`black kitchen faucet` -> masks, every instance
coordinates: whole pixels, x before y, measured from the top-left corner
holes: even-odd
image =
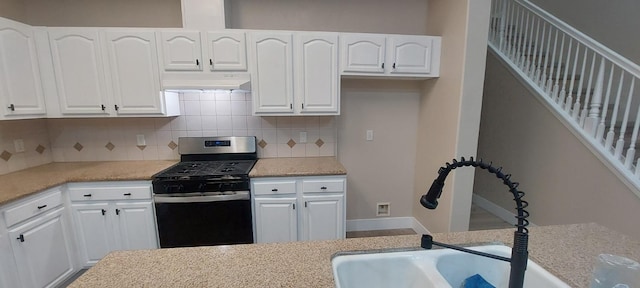
[[[519,183],[510,181],[511,174],[503,174],[502,169],[493,167],[491,163],[485,163],[481,160],[475,162],[472,156],[469,161],[462,157],[461,161],[453,160],[453,163],[446,163],[446,167],[441,167],[438,172],[439,176],[434,180],[427,194],[421,197],[420,202],[423,206],[429,209],[435,209],[438,204],[437,200],[441,195],[445,180],[451,170],[461,167],[478,167],[496,175],[496,177],[502,180],[505,185],[509,187],[509,191],[513,194],[516,203],[518,223],[516,225],[517,229],[514,233],[514,241],[512,249],[511,258],[504,257],[482,252],[472,250],[461,247],[434,241],[431,235],[423,234],[421,243],[421,247],[425,249],[430,249],[435,245],[460,251],[503,261],[510,262],[511,268],[509,282],[509,288],[522,288],[528,257],[528,229],[525,227],[530,223],[525,219],[530,215],[525,209],[529,203],[523,200],[524,192],[517,190]]]

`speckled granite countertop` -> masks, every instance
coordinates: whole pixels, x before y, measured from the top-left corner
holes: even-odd
[[[420,241],[420,235],[356,238],[343,240],[241,245],[112,252],[68,287],[334,287],[330,257],[338,251],[407,247],[417,247]],[[610,253],[640,260],[640,241],[595,224],[577,224],[573,225],[530,227],[530,258],[573,287],[588,287],[595,258],[599,253]],[[472,243],[498,241],[508,244],[512,242],[513,229],[434,234],[434,240],[446,243]]]
[[[176,161],[114,161],[110,162],[76,162],[52,163],[0,176],[0,205],[22,198],[49,188],[69,182],[106,181],[129,180],[150,180],[152,175],[178,162]]]
[[[347,172],[343,165],[337,161],[335,157],[308,157],[304,158],[271,158],[259,159],[255,166],[249,173],[249,177],[275,177],[308,176],[333,175],[345,175]]]

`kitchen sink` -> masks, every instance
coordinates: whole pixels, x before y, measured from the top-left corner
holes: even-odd
[[[464,280],[473,275],[478,274],[494,286],[499,287],[508,287],[510,266],[508,262],[475,255],[450,249],[436,249],[434,250],[390,251],[374,251],[344,252],[334,255],[332,262],[333,273],[337,288],[383,287],[461,287]],[[524,283],[524,288],[545,287],[552,288],[571,287],[532,261],[528,260]],[[511,248],[503,245],[485,245],[466,248],[510,258]]]

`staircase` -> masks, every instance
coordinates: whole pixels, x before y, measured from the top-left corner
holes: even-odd
[[[640,145],[640,86],[640,66],[628,60],[526,0],[494,0],[492,4],[489,40],[490,51],[516,72],[529,87],[553,112],[562,121],[605,162],[639,191],[640,187],[640,165],[636,150]]]

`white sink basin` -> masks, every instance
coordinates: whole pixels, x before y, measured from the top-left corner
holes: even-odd
[[[508,287],[510,266],[508,262],[475,255],[450,249],[431,250],[354,254],[335,256],[332,260],[334,279],[338,288],[381,287],[461,287],[463,281],[472,275],[479,274],[490,283],[497,287]],[[525,276],[524,288],[531,288],[546,287],[550,288],[571,287],[529,259]],[[511,248],[503,245],[487,245],[467,248],[510,258]]]

